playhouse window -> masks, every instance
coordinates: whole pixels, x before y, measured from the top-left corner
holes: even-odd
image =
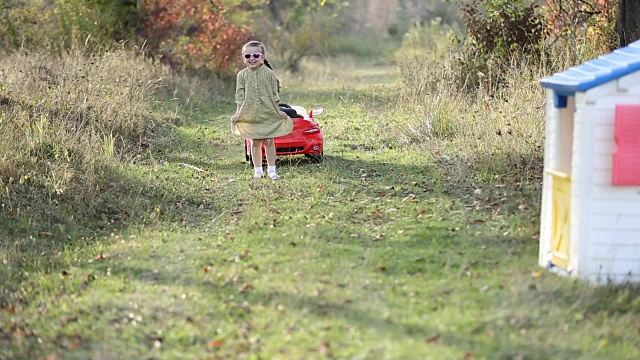
[[[615,137],[616,147],[614,151],[612,185],[640,185],[640,105],[617,105],[615,116]]]

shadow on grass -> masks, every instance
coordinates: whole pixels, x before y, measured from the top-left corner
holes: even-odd
[[[174,182],[185,174],[171,166],[155,173],[152,168],[143,174],[131,174],[123,170],[112,169],[103,175],[100,194],[88,204],[75,202],[72,198],[59,197],[50,202],[34,203],[21,223],[15,223],[9,218],[1,218],[0,236],[7,240],[3,247],[11,250],[14,269],[2,295],[20,288],[20,270],[28,271],[37,257],[41,268],[51,271],[60,270],[60,262],[56,254],[69,248],[74,249],[95,240],[96,235],[162,220],[180,226],[196,226],[229,207],[229,199],[199,196],[198,192],[209,178],[208,174],[190,173],[197,181]],[[356,193],[360,196],[373,199],[383,196],[405,198],[411,194],[442,197],[457,201],[466,194],[473,194],[480,184],[472,179],[453,184],[447,182],[440,164],[416,165],[377,161],[370,153],[358,160],[358,152],[366,153],[383,150],[356,146],[342,149],[356,154],[328,156],[323,164],[315,164],[301,157],[282,158],[279,163],[296,171],[318,173],[307,180],[312,187],[330,180],[343,185],[335,188],[336,193]],[[384,276],[393,277],[440,269],[443,257],[448,257],[447,264],[458,272],[466,265],[477,271],[490,271],[502,250],[509,248],[513,250],[511,261],[516,261],[521,250],[531,250],[531,240],[524,237],[489,237],[471,238],[452,236],[446,223],[434,219],[409,235],[417,241],[397,243],[355,240],[347,233],[325,240],[354,247],[353,254],[365,247],[384,248],[393,244],[394,260],[387,263]],[[472,336],[467,332],[441,331],[431,325],[385,318],[360,307],[355,303],[343,303],[320,297],[316,298],[286,292],[262,293],[258,290],[249,292],[248,297],[253,302],[271,306],[282,304],[301,313],[308,309],[316,318],[338,318],[365,329],[375,329],[388,332],[391,338],[400,339],[408,336],[424,339],[437,333],[443,345],[468,351],[493,347],[491,341],[481,336]],[[171,145],[153,155],[170,163],[186,162],[216,172],[225,172],[242,166],[241,146],[238,147],[238,165],[215,163],[215,154],[222,156],[230,152],[227,143],[217,143],[215,130],[211,139],[205,132],[201,137],[178,133]],[[123,266],[113,266],[113,271],[139,277],[153,285],[179,285],[199,287],[201,291],[215,297],[237,295],[237,287],[206,286],[193,279],[172,272],[156,273],[151,268]],[[558,346],[533,346],[518,338],[506,344],[501,350],[505,358],[523,353],[543,358],[560,354],[568,358],[580,357],[581,353]],[[469,247],[487,245],[496,247],[489,250],[491,256],[469,253]],[[603,290],[602,300],[612,296],[627,296],[622,289]],[[560,289],[557,294],[577,301],[581,298],[574,292]],[[430,247],[434,239],[441,242],[443,254],[434,252]],[[213,153],[211,158],[202,157],[203,151]],[[326,243],[329,257],[332,243]],[[497,192],[501,195],[506,190],[502,186]],[[317,194],[317,186],[308,190]],[[181,220],[186,217],[190,219],[185,225]],[[508,188],[515,193],[521,188]],[[630,297],[637,296],[637,292],[631,292]],[[28,260],[21,263],[20,256]]]
[[[25,272],[56,272],[62,270],[64,254],[78,250],[85,246],[102,240],[105,236],[132,228],[137,229],[160,223],[168,223],[176,227],[195,227],[222,212],[225,206],[224,199],[216,199],[213,195],[214,190],[206,188],[206,183],[211,180],[211,175],[176,166],[164,168],[157,161],[165,156],[172,162],[188,162],[207,169],[215,168],[215,158],[187,161],[190,152],[224,153],[224,146],[208,140],[205,136],[190,137],[176,130],[168,144],[152,144],[147,153],[133,159],[133,164],[143,165],[137,168],[131,164],[120,164],[116,166],[106,166],[100,170],[100,176],[95,189],[82,188],[83,184],[76,184],[74,190],[61,194],[52,194],[42,187],[25,184],[15,184],[7,187],[0,215],[0,247],[6,265],[0,269],[0,275],[6,275],[7,281],[3,283],[3,290],[0,294],[0,305],[7,293],[19,289]],[[201,191],[209,191],[212,196],[203,196]]]
[[[212,317],[232,321],[233,326],[243,327],[243,324],[262,323],[263,312],[248,311],[251,307],[259,306],[264,309],[277,309],[282,306],[294,318],[304,318],[317,324],[316,329],[322,327],[324,332],[342,331],[339,326],[326,326],[327,321],[337,320],[339,324],[346,323],[363,331],[380,334],[381,338],[397,342],[415,339],[417,343],[425,342],[466,352],[498,359],[508,359],[524,355],[534,358],[553,358],[558,357],[577,358],[585,354],[581,351],[566,346],[532,343],[524,337],[510,338],[509,334],[517,329],[502,329],[497,339],[484,335],[486,327],[498,326],[480,321],[476,324],[464,324],[465,330],[446,330],[447,327],[461,327],[456,322],[443,326],[439,311],[450,304],[441,303],[432,309],[428,304],[421,307],[424,313],[410,316],[414,321],[405,319],[401,308],[394,308],[390,315],[383,316],[382,312],[371,311],[369,303],[360,303],[368,296],[364,294],[350,294],[361,299],[354,301],[339,301],[330,295],[307,296],[296,286],[299,291],[291,292],[276,290],[246,288],[236,284],[228,284],[221,280],[217,283],[203,280],[204,274],[200,277],[193,273],[187,275],[155,270],[156,264],[151,263],[149,267],[139,266],[111,267],[113,274],[125,274],[150,285],[161,288],[177,286],[193,288],[187,293],[203,295],[207,303],[234,305],[225,307],[230,310],[220,314],[208,313]],[[413,258],[417,254],[428,250],[419,244],[413,246],[394,249],[398,258]],[[256,330],[277,333],[284,331],[278,327],[292,322],[284,321],[266,325],[265,329]],[[191,316],[198,321],[208,322],[210,319],[200,319],[199,309],[195,306],[189,314],[183,314],[186,319]],[[342,339],[329,336],[325,338],[336,342],[331,345],[339,350]],[[426,303],[434,301],[430,296],[423,296],[418,299]],[[401,274],[385,274],[386,277],[398,279]],[[492,305],[488,296],[484,296],[487,307]],[[304,280],[306,287],[315,285]],[[371,296],[382,296],[374,291]],[[165,313],[171,313],[171,309],[166,309]],[[378,351],[384,352],[384,347]]]

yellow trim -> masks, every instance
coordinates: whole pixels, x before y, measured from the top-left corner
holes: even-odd
[[[571,190],[571,179],[569,175],[556,171],[547,171],[553,176],[552,207],[552,237],[551,241],[552,263],[557,266],[568,271],[570,246],[570,212]]]

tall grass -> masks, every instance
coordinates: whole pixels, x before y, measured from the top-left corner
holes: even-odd
[[[169,74],[163,67],[154,65],[142,56],[123,49],[112,51],[97,51],[88,56],[79,48],[59,57],[43,52],[34,53],[20,52],[0,59],[0,104],[2,111],[2,127],[0,133],[0,165],[3,182],[28,182],[32,184],[42,186],[52,193],[60,194],[74,187],[81,186],[83,191],[92,189],[99,165],[130,156],[145,143],[145,139],[158,124],[152,115],[152,100]]]
[[[404,143],[419,144],[434,151],[451,164],[452,174],[461,178],[473,178],[485,181],[508,181],[519,182],[540,179],[543,157],[545,106],[545,92],[538,82],[541,78],[574,65],[576,61],[548,48],[543,59],[533,61],[523,57],[504,58],[500,61],[493,59],[479,67],[473,66],[476,62],[472,55],[465,56],[460,47],[446,41],[447,35],[431,33],[430,41],[412,41],[410,46],[404,46],[398,57],[401,83],[401,91],[398,110],[404,114],[403,123],[398,126],[401,130],[397,135]]]
[[[177,81],[168,68],[152,62],[141,53],[124,48],[106,50],[97,48],[92,50],[78,46],[62,55],[54,55],[47,51],[22,51],[0,58],[0,189],[0,223],[1,235],[11,237],[50,232],[60,226],[59,236],[66,237],[74,230],[84,231],[94,227],[91,221],[102,221],[121,211],[126,197],[114,190],[114,178],[124,164],[147,150],[170,129],[170,124],[159,104],[171,96],[165,84]]]

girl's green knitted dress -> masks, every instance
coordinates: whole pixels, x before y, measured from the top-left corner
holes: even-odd
[[[235,102],[240,105],[239,113],[232,120],[231,129],[233,134],[250,139],[267,139],[289,134],[293,129],[292,119],[280,111],[277,104],[279,100],[278,81],[273,71],[266,66],[263,65],[254,69],[248,67],[240,71],[237,75]]]

